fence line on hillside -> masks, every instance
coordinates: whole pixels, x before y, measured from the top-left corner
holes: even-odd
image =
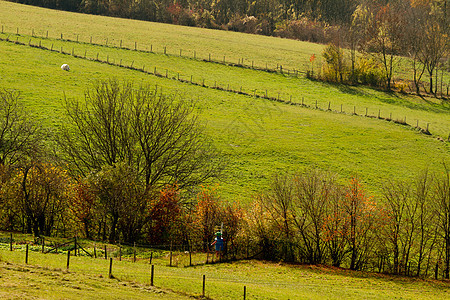
[[[118,277],[128,278],[136,275],[136,272],[130,268],[126,269],[125,272],[121,271],[116,272],[113,266],[122,260],[122,256],[108,257],[105,251],[105,262],[109,259],[109,263],[105,268],[105,275],[108,269],[108,279],[121,279]],[[152,258],[139,261],[147,263],[151,266],[148,279],[144,279],[143,283],[149,282],[150,286],[155,286],[155,280],[158,278],[172,278],[177,279],[196,280],[192,276],[186,277],[174,275],[169,275],[165,274],[158,277],[155,271],[155,264],[152,263]],[[67,257],[66,264],[58,269],[69,271],[71,263],[73,265],[70,260],[70,256],[77,256],[77,248],[78,246],[78,252],[81,246],[77,241],[76,237],[70,239],[66,242],[59,245],[61,246],[74,243],[74,247],[65,250]],[[28,241],[21,243],[25,244],[25,254],[24,263],[27,265],[33,265],[33,258],[30,254],[33,252],[41,252],[39,249],[41,246],[39,239],[34,241],[38,241],[38,245],[34,249],[30,246],[34,245]],[[206,297],[206,275],[202,275],[201,281],[201,285],[199,284],[197,292],[193,291],[191,292],[195,295],[201,294],[203,298]],[[205,264],[212,264],[226,262],[227,260],[208,261],[208,256],[214,257],[214,255],[207,252],[206,254],[206,260]],[[11,232],[10,239],[10,251],[19,250],[13,247],[13,236]],[[245,300],[247,295],[247,286],[243,284],[243,299]],[[49,251],[44,251],[45,241],[42,237],[42,254],[49,254]],[[172,250],[170,253],[170,264],[166,266],[177,268],[178,266],[172,264]],[[236,283],[236,281],[211,277],[215,281],[219,280],[225,282],[230,281]],[[100,256],[94,255],[88,255],[94,259],[100,258]],[[136,263],[136,251],[135,249],[133,262]],[[188,266],[197,266],[201,264],[191,264]],[[41,266],[40,267],[47,268],[50,266]],[[14,245],[19,245],[16,240]],[[107,246],[105,244],[105,250],[107,250]],[[53,248],[54,243],[50,244]],[[137,245],[133,246],[136,250]],[[94,254],[96,250],[94,246]],[[112,261],[116,261],[114,265]],[[200,281],[200,277],[196,279]],[[121,249],[120,246],[115,245]],[[86,250],[82,249],[88,253]]]
[[[286,68],[281,64],[276,64],[276,67],[270,68],[267,62],[263,62],[262,65],[256,65],[254,59],[238,58],[238,62],[232,61],[227,61],[225,55],[216,55],[221,59],[213,59],[214,57],[209,53],[207,58],[201,58],[197,57],[196,50],[190,50],[178,49],[173,51],[173,54],[170,54],[167,46],[160,46],[160,52],[153,49],[153,44],[150,44],[150,50],[146,49],[139,49],[137,41],[134,41],[134,47],[128,47],[124,46],[123,40],[114,40],[116,45],[110,42],[108,38],[103,39],[104,43],[95,43],[91,35],[89,41],[81,41],[78,34],[73,33],[72,37],[76,36],[76,39],[67,38],[67,35],[60,33],[54,38],[49,38],[49,31],[42,31],[42,35],[40,37],[32,28],[31,35],[33,37],[45,39],[52,39],[82,44],[86,44],[104,47],[128,50],[132,50],[145,53],[157,53],[164,54],[168,56],[175,56],[207,62],[216,63],[224,65],[262,71],[270,73],[276,73],[298,78],[299,74],[307,75],[312,67],[307,61],[303,61],[300,69],[293,69]],[[441,80],[440,85],[438,77],[436,83],[437,91],[439,86],[441,91],[440,93],[441,97],[444,97],[444,85],[446,88],[446,96],[449,96],[450,85],[449,82],[443,84],[443,72],[441,75]],[[409,91],[412,93],[416,90],[408,83]],[[16,27],[16,35],[20,35],[20,31],[18,27]],[[426,92],[426,82],[422,82],[422,86]],[[1,33],[7,33],[4,29],[4,25],[3,24]],[[181,55],[186,52],[191,54],[189,55]],[[395,81],[393,79],[393,85],[395,85]],[[309,71],[302,71],[301,69],[307,70]],[[399,88],[404,91],[403,87]],[[403,82],[401,79],[399,82]]]
[[[242,57],[235,61],[227,60],[226,55],[211,55],[211,53],[204,57],[198,56],[196,50],[175,49],[170,52],[168,46],[153,47],[155,46],[150,43],[150,49],[139,48],[140,45],[135,41],[128,44],[133,46],[126,46],[122,39],[112,41],[107,38],[102,39],[102,43],[96,43],[91,35],[88,40],[81,40],[79,34],[72,34],[72,39],[63,33],[58,34],[53,38],[49,37],[49,33],[48,30],[39,35],[32,28],[31,33],[32,37],[51,40],[52,39],[82,44],[87,44],[96,46],[136,51],[144,53],[155,53],[164,54],[168,56],[173,56],[220,64],[224,65],[273,73],[277,73],[289,76],[296,77],[307,74],[307,72],[299,69],[290,69],[285,67],[281,64],[277,64],[272,69],[269,63],[265,62],[257,64],[255,60]],[[21,32],[17,26],[16,33],[6,32],[3,24],[1,34],[9,34],[21,35]],[[303,65],[304,70],[308,68],[308,66]],[[188,53],[191,55],[183,55],[183,53]],[[155,50],[160,48],[160,51]],[[25,33],[24,37],[27,36]]]
[[[27,241],[21,241],[14,240],[15,247],[13,247],[13,236],[11,232],[10,237],[10,251],[14,251],[18,250],[23,251],[23,245],[25,245],[25,264],[33,264],[33,252],[40,252],[51,255],[54,254],[44,250],[45,243],[44,238],[37,239],[33,242]],[[113,261],[116,261],[116,264],[122,261],[122,250],[121,245],[114,245],[116,252],[112,252],[111,245],[108,246],[105,244],[104,260],[110,262],[105,268],[105,274],[108,269],[109,278],[120,279],[117,277],[128,278],[136,274],[132,271],[127,273],[128,268],[125,271],[115,272],[113,266]],[[134,243],[133,248],[134,254],[132,260],[130,257],[127,261],[135,263],[147,264],[152,267],[149,278],[142,283],[149,282],[151,286],[154,286],[155,274],[155,264],[152,260],[153,254],[155,249],[147,248],[143,249],[150,251],[150,255],[138,260],[136,258],[136,247],[143,248]],[[77,248],[79,257],[81,244],[77,243],[77,238],[74,237],[62,244],[71,244],[75,243],[74,247],[66,249],[57,253],[68,255],[67,257],[65,268],[68,272],[70,268],[70,258],[72,255],[77,256]],[[386,271],[389,273],[389,259],[382,255],[378,257],[378,261],[364,269],[365,271],[383,273]],[[199,254],[206,255],[206,262],[192,264],[192,259],[191,255],[192,251],[187,252],[181,252],[176,256],[189,256],[189,267],[209,264],[213,264],[225,262],[229,262],[229,260],[225,260],[208,261],[209,254],[213,259],[214,255],[209,252]],[[445,267],[439,259],[435,266],[430,269],[431,274],[436,280],[445,278]],[[415,276],[418,267],[417,263],[409,262],[405,269],[405,276]],[[165,259],[163,258],[163,264],[160,263],[156,266],[162,266],[178,268],[178,264],[173,264],[173,254],[171,248],[170,253],[169,264],[164,264]],[[96,246],[94,245],[93,254],[88,256],[94,259],[102,259],[103,255],[100,255],[102,250],[98,251],[99,255],[96,254]],[[165,275],[161,277],[168,278],[186,279],[193,280],[192,276],[188,278],[179,276]],[[205,275],[203,275],[202,288],[202,296],[205,296]],[[244,285],[244,300],[246,296],[246,288]],[[51,243],[51,248],[55,244]],[[141,256],[144,252],[140,251]],[[45,268],[50,266],[41,266]],[[188,266],[182,265],[183,268]],[[0,242],[4,242],[4,238]],[[230,281],[225,279],[225,282]],[[42,245],[42,252],[40,249]]]
[[[324,107],[320,106],[317,99],[314,103],[306,104],[304,97],[293,102],[293,97],[289,94],[285,95],[287,99],[283,99],[280,92],[273,96],[269,95],[269,89],[264,91],[255,89],[250,89],[244,90],[241,85],[239,90],[234,89],[228,84],[218,84],[216,80],[213,85],[202,78],[198,81],[195,81],[193,75],[180,75],[180,73],[171,71],[170,77],[168,69],[163,69],[163,73],[159,72],[156,66],[152,69],[148,70],[144,64],[142,68],[134,66],[134,60],[127,66],[121,58],[120,63],[116,63],[115,59],[111,61],[108,54],[105,61],[99,58],[99,51],[94,58],[88,57],[86,50],[82,56],[75,53],[74,48],[69,52],[64,51],[63,46],[58,49],[53,49],[53,43],[50,48],[42,45],[41,41],[35,45],[31,43],[31,39],[28,40],[28,43],[20,42],[17,37],[16,40],[10,40],[8,35],[8,37],[0,39],[11,43],[28,46],[71,56],[97,62],[141,72],[159,77],[175,80],[180,82],[198,86],[247,96],[255,98],[259,98],[296,106],[341,114],[366,117],[379,119],[410,127],[426,135],[432,135],[430,131],[430,123],[426,122],[426,127],[420,127],[418,118],[414,120],[417,122],[408,123],[407,116],[395,117],[390,111],[388,115],[385,111],[382,117],[381,109],[375,110],[375,114],[370,114],[368,108],[365,106],[365,113],[360,113],[361,108],[354,105],[352,112],[345,111],[342,103],[338,109],[331,109],[332,103],[328,100],[328,105]],[[436,137],[441,141],[446,141],[441,137]],[[450,132],[447,141],[450,142]]]

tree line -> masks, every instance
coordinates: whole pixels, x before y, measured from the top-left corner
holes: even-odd
[[[398,0],[381,5],[375,1],[369,1],[358,6],[352,14],[351,23],[344,26],[343,34],[327,47],[323,53],[325,64],[321,78],[328,81],[355,84],[360,83],[383,87],[390,91],[394,86],[394,73],[400,66],[400,62],[404,57],[408,57],[408,67],[412,80],[405,80],[398,82],[396,88],[404,93],[409,84],[418,95],[424,92],[437,96],[439,85],[439,74],[441,82],[441,95],[446,94],[443,90],[443,73],[449,71],[449,39],[450,29],[448,15],[450,7],[447,1],[420,1]],[[343,52],[343,48],[348,48],[348,53]],[[448,82],[446,82],[447,88],[446,92],[448,97]]]
[[[264,250],[263,258],[314,264],[322,264],[349,268],[353,270],[367,270],[422,277],[431,276],[449,278],[450,252],[450,170],[444,164],[442,172],[434,173],[424,171],[413,180],[388,181],[384,184],[382,196],[378,201],[368,193],[358,178],[353,178],[345,185],[337,183],[335,175],[316,170],[309,170],[294,176],[278,176],[274,178],[271,189],[257,198],[246,219],[256,241]]]

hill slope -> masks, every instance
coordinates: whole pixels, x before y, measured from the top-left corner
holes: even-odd
[[[405,119],[414,124],[420,119],[419,126],[424,127],[430,122],[430,131],[445,137],[450,127],[450,115],[448,106],[416,98],[384,93],[365,88],[352,88],[330,85],[295,77],[187,58],[109,47],[127,38],[129,48],[134,48],[128,41],[137,40],[137,44],[150,48],[153,40],[163,44],[178,41],[183,49],[195,46],[197,56],[212,51],[213,57],[226,53],[227,57],[238,53],[233,59],[250,54],[276,63],[279,58],[286,62],[296,57],[293,53],[308,53],[310,48],[321,46],[280,39],[151,23],[66,13],[18,5],[0,1],[0,6],[21,17],[14,20],[4,9],[0,9],[0,22],[5,25],[4,30],[19,26],[44,37],[34,38],[29,35],[2,34],[1,37],[26,43],[22,45],[4,41],[0,42],[0,87],[21,90],[23,100],[46,125],[55,129],[63,122],[62,101],[64,94],[70,98],[81,98],[93,80],[113,77],[156,86],[165,93],[176,93],[192,100],[207,127],[207,131],[229,162],[220,192],[228,199],[246,199],[267,186],[270,177],[275,173],[294,172],[305,167],[317,167],[339,173],[344,179],[357,173],[375,194],[380,192],[383,180],[410,177],[424,168],[438,169],[441,162],[450,159],[450,145],[419,133],[411,128],[364,116],[366,109],[369,115],[376,115],[380,112],[383,117],[392,112],[392,119]],[[145,70],[156,70],[164,77],[167,68],[168,79],[129,69],[41,49],[29,47],[28,43],[75,53],[80,56],[95,59],[98,52],[99,59],[122,65],[145,66]],[[69,32],[75,41],[77,32],[83,32],[84,41],[89,41],[89,36],[108,38],[108,47],[46,38],[45,30]],[[264,95],[266,88],[271,97],[307,103],[309,108],[252,97],[252,94]],[[216,85],[226,89],[242,90],[249,96],[211,88]],[[193,81],[206,87],[177,81],[178,74],[188,82],[193,75]],[[62,72],[58,66],[67,62],[73,69],[69,72]],[[340,111],[341,106],[349,114],[341,114],[326,110],[329,104],[332,110]],[[313,109],[316,104],[325,110]],[[360,116],[351,115],[354,109]],[[235,50],[227,50],[227,44]]]

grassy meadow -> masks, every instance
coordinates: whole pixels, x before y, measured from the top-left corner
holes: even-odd
[[[25,262],[24,245],[14,245],[14,251],[9,251],[6,244],[0,248],[0,296],[4,299],[28,299],[36,297],[50,299],[88,299],[94,297],[105,299],[186,299],[193,297],[199,297],[202,293],[202,275],[206,277],[205,295],[213,299],[242,299],[245,285],[247,299],[435,299],[447,299],[450,289],[447,282],[352,271],[336,268],[318,266],[290,265],[279,263],[261,262],[252,260],[217,264],[201,264],[191,267],[180,264],[181,260],[186,261],[187,257],[185,253],[175,253],[173,266],[169,267],[168,254],[163,253],[152,260],[154,267],[154,287],[150,287],[150,267],[148,259],[139,254],[135,263],[128,256],[119,261],[118,257],[113,258],[112,274],[114,278],[109,278],[109,261],[99,256],[95,259],[87,256],[71,256],[69,270],[66,269],[67,261],[66,251],[55,254],[41,254],[39,246],[30,248],[27,265]],[[194,258],[205,260],[205,254],[194,254]]]
[[[297,68],[312,52],[319,53],[323,46],[291,40],[130,20],[78,14],[43,9],[0,1],[0,24],[4,31],[0,38],[19,41],[26,46],[0,40],[0,87],[21,91],[23,103],[49,128],[49,135],[57,134],[58,127],[64,122],[63,97],[82,99],[86,90],[94,80],[116,78],[156,87],[164,93],[175,94],[192,102],[206,126],[207,133],[222,152],[228,166],[219,182],[219,193],[226,199],[248,202],[252,195],[266,188],[274,173],[292,173],[307,167],[316,167],[340,174],[343,182],[352,175],[358,175],[373,194],[380,194],[383,182],[393,179],[411,178],[426,167],[438,171],[442,162],[450,159],[450,144],[436,140],[436,136],[446,140],[450,131],[450,105],[441,101],[379,91],[363,87],[350,87],[311,81],[302,76],[294,77],[213,63],[179,56],[179,49],[183,49],[183,56],[196,52],[196,57],[220,59],[225,55],[227,61],[254,60],[255,66],[282,64],[286,67]],[[269,96],[298,103],[304,102],[309,108],[301,107],[209,88],[215,85],[262,96],[267,91]],[[406,119],[407,123],[429,129],[433,136],[425,136],[412,128],[373,118],[364,117],[366,110],[369,115],[402,120]],[[97,52],[99,59],[127,66],[132,65],[153,72],[154,68],[167,79],[122,67],[96,62]],[[29,42],[38,45],[84,56],[91,60],[27,46]],[[136,40],[138,49],[155,50],[156,54],[117,48],[121,39],[124,47],[133,48]],[[178,75],[182,79],[193,81],[208,86],[203,87],[177,81]],[[58,66],[67,62],[71,67],[71,72],[62,72]],[[105,43],[108,38],[108,46],[90,45],[90,36],[96,43]],[[313,109],[317,105],[324,110],[330,105],[332,112]],[[57,39],[62,32],[69,41]],[[161,54],[166,44],[169,55]],[[339,114],[340,108],[348,114]],[[350,115],[354,110],[359,116]]]

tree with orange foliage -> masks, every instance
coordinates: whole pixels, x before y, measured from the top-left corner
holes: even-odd
[[[373,233],[376,227],[377,207],[372,197],[366,195],[365,190],[358,179],[353,177],[350,181],[347,187],[347,191],[343,205],[349,232],[347,238],[349,246],[350,260],[350,269],[354,270],[361,269],[366,262],[375,244],[375,236]]]
[[[69,208],[76,223],[81,225],[85,235],[86,239],[91,239],[92,237],[93,224],[96,211],[95,203],[95,196],[91,189],[89,183],[84,180],[82,180],[72,185],[71,190],[72,192],[69,198]]]
[[[214,238],[215,228],[221,225],[221,214],[222,216],[221,208],[219,204],[219,199],[216,193],[214,188],[209,187],[202,187],[200,191],[197,195],[197,203],[194,209],[193,216],[192,224],[193,228],[197,235],[197,239],[202,245],[203,251],[207,251],[211,242]]]

